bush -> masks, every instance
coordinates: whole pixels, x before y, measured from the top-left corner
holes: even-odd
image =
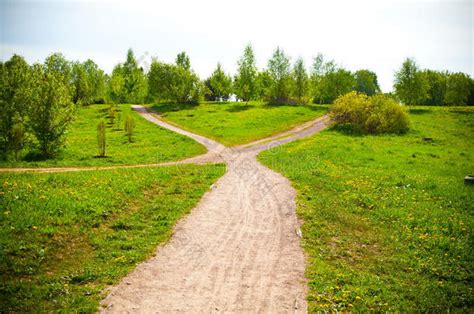
[[[405,133],[409,128],[409,120],[407,111],[404,107],[388,96],[379,94],[371,97],[355,92],[350,92],[336,99],[330,110],[330,115],[338,128],[349,132],[378,134],[387,133]]]
[[[97,129],[97,134],[98,146],[99,150],[98,157],[105,157],[106,151],[106,139],[105,128],[105,124],[102,120],[101,122],[99,122]]]

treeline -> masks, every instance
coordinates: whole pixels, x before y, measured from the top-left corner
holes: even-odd
[[[125,62],[115,66],[111,74],[107,75],[91,59],[84,62],[71,62],[58,53],[50,55],[43,64],[29,65],[21,56],[15,55],[8,61],[0,63],[0,141],[1,157],[5,158],[12,152],[16,154],[25,145],[35,148],[44,157],[51,157],[55,155],[63,142],[66,128],[73,119],[77,106],[99,103],[149,103],[153,102],[198,103],[202,100],[229,100],[233,94],[240,101],[256,100],[281,104],[333,103],[339,96],[354,91],[370,96],[381,93],[375,72],[364,69],[352,72],[318,54],[309,69],[300,57],[292,63],[289,56],[280,48],[276,49],[264,69],[258,69],[252,47],[248,44],[237,64],[237,70],[234,76],[227,74],[219,63],[209,79],[201,80],[192,69],[189,57],[183,52],[177,55],[175,62],[171,64],[153,59],[147,72],[139,65],[132,50],[128,50]],[[420,70],[412,60],[407,59],[396,74],[393,97],[408,105],[459,105],[474,104],[474,81],[465,73],[451,73],[444,71]]]
[[[411,59],[406,59],[402,65],[401,69],[395,73],[394,91],[399,100],[408,105],[420,105],[437,106],[446,105],[450,106],[461,105],[474,105],[474,81],[469,75],[459,72],[455,73],[451,73],[447,71],[437,71],[426,69],[420,70],[416,63]]]

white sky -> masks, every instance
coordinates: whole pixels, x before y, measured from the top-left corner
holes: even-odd
[[[152,55],[166,62],[173,62],[177,53],[184,50],[190,55],[192,67],[204,79],[214,70],[217,62],[221,62],[227,72],[234,73],[237,61],[247,43],[253,44],[259,68],[264,68],[274,49],[280,45],[294,60],[299,56],[303,57],[308,68],[318,51],[350,70],[366,68],[376,71],[383,91],[391,91],[394,72],[406,57],[413,57],[421,67],[426,68],[464,72],[474,76],[473,53],[474,33],[473,28],[473,1],[378,0],[326,1],[293,0],[289,1],[225,0],[207,0],[191,1],[179,0],[157,1],[12,1],[0,0],[0,58],[5,61],[14,53],[22,55],[30,62],[42,62],[50,52],[62,52],[69,59],[82,61],[91,58],[108,73],[114,65],[124,60],[127,48],[132,47],[145,68]]]

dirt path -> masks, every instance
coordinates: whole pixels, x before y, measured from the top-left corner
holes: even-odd
[[[255,157],[261,151],[273,148],[285,143],[314,134],[329,125],[329,118],[325,116],[300,125],[289,131],[244,145],[228,148],[210,139],[181,129],[158,118],[156,114],[148,112],[143,106],[133,106],[142,117],[172,131],[191,137],[208,148],[208,153],[180,161],[155,164],[95,167],[35,168],[2,168],[0,172],[59,172],[166,166],[188,163],[201,164],[223,162],[227,164],[227,171],[203,197],[189,215],[175,226],[173,236],[167,244],[158,248],[155,257],[141,264],[116,286],[111,288],[109,294],[102,302],[102,312],[156,312],[160,313],[179,312],[201,313],[206,312],[306,312],[305,258],[299,242],[300,228],[295,213],[295,191],[287,179],[259,163]]]
[[[209,148],[209,154],[193,158],[199,162],[203,158],[209,161],[224,161],[228,168],[227,173],[216,182],[187,217],[176,225],[172,239],[165,245],[158,248],[156,256],[141,264],[118,285],[112,288],[110,293],[102,302],[104,312],[197,312],[306,312],[305,258],[299,243],[299,223],[295,215],[295,191],[286,178],[261,165],[256,159],[257,152],[318,132],[328,124],[328,117],[317,119],[284,134],[243,146],[232,148],[226,148],[218,143],[168,124],[145,112],[143,108],[135,107],[145,118],[166,128],[191,137]]]

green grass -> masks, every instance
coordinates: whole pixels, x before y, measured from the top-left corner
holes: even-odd
[[[465,175],[474,172],[474,108],[415,108],[410,114],[412,129],[404,136],[348,136],[333,130],[327,130],[310,138],[285,145],[280,151],[265,152],[258,157],[266,164],[290,178],[298,192],[298,214],[303,220],[303,245],[309,259],[307,274],[309,281],[309,310],[313,312],[329,310],[378,311],[418,311],[443,312],[450,310],[472,311],[474,306],[473,275],[474,265],[473,246],[474,186],[467,186],[462,182]],[[421,137],[431,137],[434,141],[423,141]]]
[[[90,312],[95,311],[102,296],[101,292],[106,285],[116,283],[139,263],[152,255],[157,245],[170,237],[174,223],[188,212],[198,201],[211,184],[224,172],[225,167],[221,165],[204,166],[180,165],[180,166],[54,174],[0,174],[0,273],[0,312],[43,312],[60,310],[66,312]]]
[[[281,132],[291,129],[294,126],[325,114],[327,110],[327,106],[315,105],[306,105],[302,106],[288,105],[267,105],[257,102],[251,102],[247,105],[244,103],[220,103],[208,102],[197,106],[187,105],[156,104],[151,107],[161,113],[163,118],[168,121],[176,124],[188,130],[205,136],[213,139],[225,145],[230,146],[247,143]]]
[[[206,149],[201,145],[186,137],[164,129],[142,118],[126,104],[118,106],[121,117],[120,128],[117,127],[117,119],[113,127],[107,117],[109,105],[93,105],[79,108],[75,120],[67,132],[65,146],[56,158],[47,160],[37,160],[31,152],[24,152],[22,161],[17,162],[12,161],[6,162],[0,162],[0,167],[33,167],[56,166],[91,166],[106,165],[152,163],[177,160],[205,153]],[[106,139],[107,147],[106,152],[107,158],[95,158],[98,153],[97,136],[97,124],[103,119],[107,122]],[[123,129],[125,120],[128,115],[133,116],[135,123],[135,131],[132,143],[129,143],[126,135]]]

